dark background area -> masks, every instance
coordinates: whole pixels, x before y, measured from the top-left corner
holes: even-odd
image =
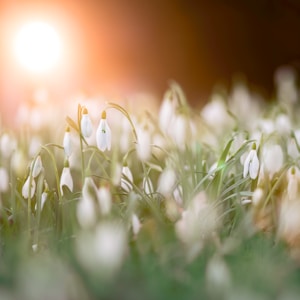
[[[41,1],[29,1],[1,0],[0,18],[4,16],[7,21],[16,11],[20,13],[51,14],[64,22],[73,43],[72,48],[73,65],[69,73],[65,74],[63,88],[61,80],[53,85],[66,94],[75,88],[82,88],[91,93],[103,93],[109,96],[122,95],[144,91],[149,91],[161,97],[166,88],[169,79],[174,79],[182,85],[191,102],[196,103],[206,100],[215,85],[221,82],[228,86],[236,74],[242,73],[251,85],[259,88],[270,95],[274,89],[273,78],[275,70],[282,65],[291,65],[300,70],[300,3],[295,0],[212,0],[208,1],[176,0],[136,0],[124,1],[120,0],[100,1],[93,0],[77,1],[65,0]],[[4,52],[0,50],[0,80],[4,78],[9,67],[1,67],[6,60]],[[15,86],[21,82],[20,76],[15,80],[12,71],[10,75]],[[8,93],[2,93],[2,103],[4,96]]]

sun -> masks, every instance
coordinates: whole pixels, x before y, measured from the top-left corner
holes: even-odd
[[[55,67],[61,57],[62,47],[60,38],[54,27],[47,23],[39,21],[28,23],[22,26],[16,36],[14,44],[14,49],[16,57],[21,65],[29,71],[36,73],[41,73],[49,71],[54,67]]]

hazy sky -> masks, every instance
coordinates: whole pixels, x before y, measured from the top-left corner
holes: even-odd
[[[19,1],[15,0],[0,0],[1,39],[0,62],[0,74],[2,102],[7,95],[7,86],[21,86],[20,91],[33,80],[41,80],[19,71],[11,55],[9,39],[19,24],[31,19],[46,19],[57,27],[63,38],[66,48],[64,65],[56,75],[45,79],[51,87],[58,89],[67,94],[78,87],[94,93],[102,92],[108,95],[126,95],[133,92],[148,91],[161,95],[166,88],[169,79],[175,79],[182,85],[191,100],[195,102],[204,99],[211,91],[215,83],[222,81],[229,84],[234,74],[241,72],[245,74],[251,84],[262,86],[267,89],[272,89],[273,75],[276,68],[283,64],[291,64],[299,68],[300,50],[300,5],[295,1],[274,1],[270,0],[252,1],[225,1],[218,0],[202,1],[180,0],[131,0],[127,1],[115,0],[106,1],[88,0],[82,1],[60,0]],[[10,92],[10,97],[19,97],[19,94]]]

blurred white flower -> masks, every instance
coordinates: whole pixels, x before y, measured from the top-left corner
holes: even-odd
[[[93,131],[93,126],[86,107],[84,107],[82,111],[81,122],[81,132],[83,136],[87,138],[91,136]]]
[[[130,192],[133,188],[133,177],[132,173],[130,169],[127,165],[124,165],[122,169],[121,186],[121,188],[127,192]]]
[[[294,200],[298,200],[299,194],[299,187],[300,177],[300,173],[299,169],[295,166],[292,166],[287,172],[287,194],[288,200],[292,201]]]
[[[9,186],[9,175],[7,169],[3,167],[0,167],[0,192],[6,192],[8,190]]]
[[[17,176],[23,176],[24,173],[27,167],[27,158],[22,150],[20,148],[13,152],[11,160],[12,169],[13,169]]]
[[[60,186],[61,194],[63,194],[63,188],[61,187],[65,186],[68,187],[70,191],[73,191],[73,181],[68,163],[66,164],[68,165],[63,168],[60,180]]]
[[[110,213],[112,205],[112,196],[110,190],[108,186],[101,186],[97,191],[97,197],[101,212],[104,215],[106,215]]]
[[[261,204],[263,200],[264,192],[262,188],[259,187],[255,189],[252,196],[252,202],[254,206],[257,206]]]
[[[158,186],[157,191],[163,195],[163,196],[167,197],[171,195],[175,188],[176,180],[177,180],[175,171],[171,168],[167,168],[163,170],[158,179]]]
[[[68,158],[72,153],[73,148],[72,146],[71,135],[70,128],[68,125],[67,128],[66,128],[63,140],[63,145],[65,154]]]
[[[223,132],[229,127],[233,126],[233,121],[231,117],[229,116],[225,102],[224,98],[219,94],[213,94],[211,99],[203,108],[201,112],[201,116],[206,123],[212,128],[213,128],[215,132],[219,134],[219,133]]]
[[[280,114],[276,117],[275,122],[276,131],[283,135],[287,135],[290,134],[292,127],[291,122],[288,116],[288,115],[281,113],[283,114]]]
[[[279,145],[275,144],[275,145],[270,144],[270,145],[266,144],[263,148],[262,154],[261,161],[262,166],[265,172],[268,173],[271,178],[275,173],[279,171],[283,165],[284,158],[282,149]]]
[[[288,139],[287,146],[288,153],[293,159],[297,159],[299,156],[299,152],[296,143],[297,142],[299,146],[300,144],[300,130],[298,129],[294,131],[294,138],[292,138]]]
[[[123,225],[121,224],[110,222],[97,224],[95,231],[91,232],[82,232],[76,240],[76,251],[79,262],[88,270],[104,277],[109,278],[114,275],[120,268],[127,252],[127,236]]]
[[[300,201],[283,201],[282,205],[281,205],[279,213],[278,236],[282,239],[287,242],[289,246],[299,246],[300,226]]]
[[[108,150],[108,152],[111,148],[111,131],[106,119],[106,111],[104,111],[102,112],[101,121],[100,119],[99,125],[97,129],[96,136],[97,147],[102,151]]]
[[[31,199],[34,196],[36,188],[36,184],[34,178],[29,176],[28,177],[25,182],[22,188],[22,196],[26,199],[28,199],[29,198],[29,194],[30,192],[30,197]]]
[[[173,139],[176,145],[182,150],[183,150],[186,144],[187,139],[188,121],[186,116],[182,114],[175,114],[172,123],[172,131],[171,131]]]
[[[150,195],[148,194],[153,194],[154,192],[153,184],[151,178],[148,176],[147,176],[143,178],[143,189],[145,193],[145,194]]]
[[[151,135],[148,129],[144,127],[138,127],[137,130],[137,135],[138,137],[136,146],[137,154],[140,160],[145,162],[146,161],[150,159],[151,155]]]
[[[219,255],[215,255],[215,256],[211,258],[207,265],[206,270],[206,283],[207,289],[211,296],[215,299],[219,299],[223,297],[229,290],[231,286],[231,276],[230,271],[227,265],[224,260]]]
[[[139,233],[141,226],[141,225],[140,221],[136,214],[133,214],[131,219],[132,225],[132,229],[133,233],[135,236]]]
[[[41,196],[40,209],[42,212],[45,203],[48,197],[48,192],[43,192]],[[36,202],[35,206],[35,210],[37,210],[38,206]]]
[[[254,142],[252,148],[250,151],[248,155],[245,160],[244,164],[243,177],[246,178],[249,172],[249,174],[251,179],[253,179],[253,180],[257,178],[259,170],[259,161],[257,156],[256,145]]]
[[[181,219],[177,221],[175,227],[176,233],[179,239],[188,246],[190,258],[193,258],[202,249],[205,239],[211,236],[214,231],[218,228],[220,224],[220,220],[219,215],[216,208],[213,204],[208,201],[207,196],[205,192],[201,191],[191,200],[187,208],[182,212]]]
[[[171,91],[168,91],[165,95],[160,107],[159,114],[159,125],[162,132],[166,133],[169,131],[171,122],[174,116],[175,111],[176,109],[175,102],[173,98],[173,95]]]
[[[95,201],[96,187],[92,178],[90,177],[86,177],[83,185],[82,192],[82,196],[77,205],[76,213],[78,221],[81,227],[85,228],[89,228],[95,225],[97,217],[96,212]]]
[[[33,176],[35,178],[39,175],[43,168],[42,161],[40,155],[38,155],[36,159],[32,161],[31,166],[32,177]]]
[[[6,158],[10,156],[16,149],[17,148],[17,144],[16,139],[9,134],[7,133],[3,133],[1,136],[0,143],[1,153],[4,158]]]

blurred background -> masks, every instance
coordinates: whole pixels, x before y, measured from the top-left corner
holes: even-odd
[[[168,85],[168,80],[175,79],[182,87],[193,105],[204,103],[216,84],[222,83],[228,86],[237,74],[243,74],[251,86],[256,87],[268,96],[272,94],[274,73],[279,66],[288,64],[300,70],[300,2],[296,0],[197,0],[132,0],[128,1],[116,0],[105,1],[101,0],[74,1],[70,0],[0,0],[0,90],[1,110],[13,112],[23,99],[28,98],[36,87],[44,86],[51,91],[53,98],[58,101],[67,100],[70,94],[81,91],[89,95],[101,94],[107,97],[129,97],[133,94],[142,93],[150,93],[160,100]],[[44,74],[32,74],[20,66],[13,55],[12,43],[18,29],[25,23],[36,19],[46,21],[55,28],[62,41],[62,61],[52,71]],[[7,119],[11,114],[4,114],[3,119]]]

